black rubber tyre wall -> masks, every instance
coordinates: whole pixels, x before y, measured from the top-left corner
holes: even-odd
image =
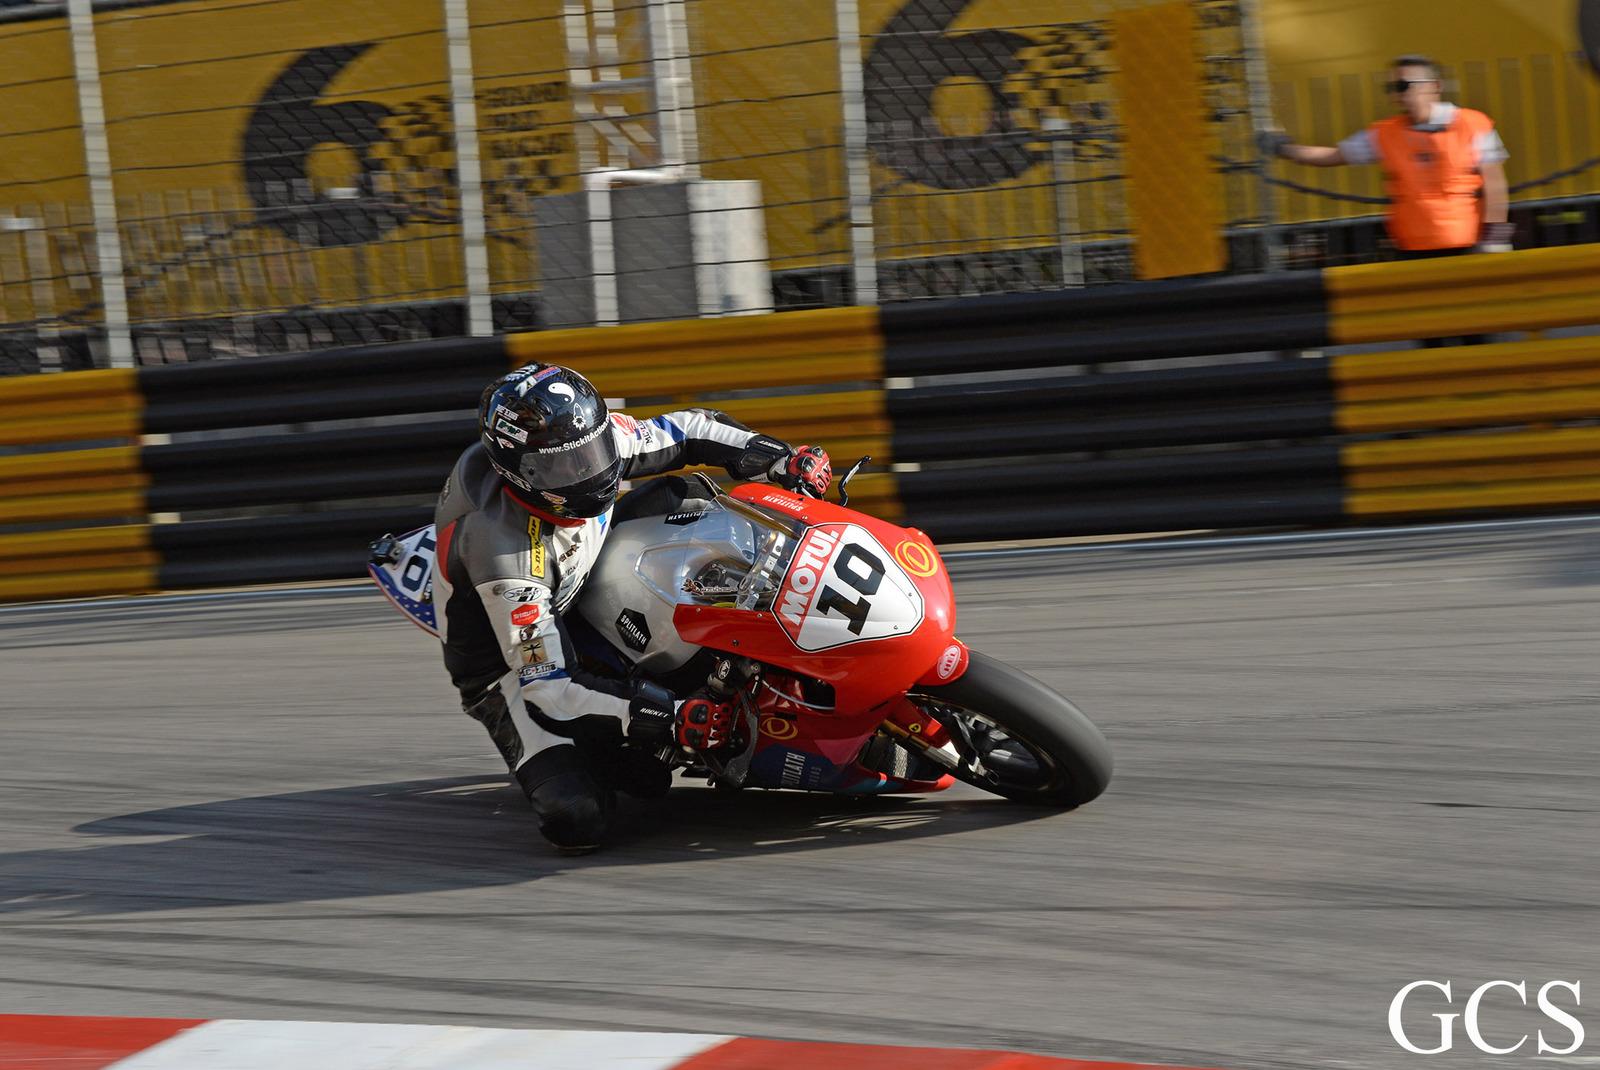
[[[967,671],[952,684],[918,688],[914,692],[986,715],[1033,746],[1048,753],[1064,775],[1064,781],[1039,792],[1001,792],[1010,799],[1069,809],[1087,803],[1103,793],[1113,773],[1113,760],[1109,746],[1098,728],[1072,703],[1036,679],[996,659],[971,651]]]

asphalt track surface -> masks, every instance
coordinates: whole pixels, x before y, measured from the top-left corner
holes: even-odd
[[[65,606],[0,614],[0,1012],[313,1019],[718,1032],[804,1039],[1021,1049],[1069,1056],[1236,1068],[1416,1066],[1385,1026],[1389,999],[1411,979],[1451,980],[1456,1003],[1419,993],[1405,1016],[1417,1044],[1437,1044],[1436,1012],[1460,1012],[1472,987],[1496,979],[1583,982],[1584,1063],[1600,1053],[1600,570],[1600,520],[1156,548],[1122,546],[954,561],[962,637],[1071,695],[1102,727],[1117,753],[1118,773],[1104,798],[1074,813],[1038,812],[961,788],[933,797],[866,800],[679,787],[662,804],[628,806],[612,848],[578,860],[551,855],[477,725],[458,714],[431,640],[365,590]],[[1501,1047],[1541,1027],[1554,1047],[1572,1036],[1501,988],[1484,1002],[1483,1034]],[[1500,1061],[1476,1054],[1458,1028],[1448,1065],[1528,1065],[1536,1041]]]

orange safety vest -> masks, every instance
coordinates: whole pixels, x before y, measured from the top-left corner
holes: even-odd
[[[1407,250],[1449,249],[1476,244],[1483,216],[1477,142],[1480,135],[1493,130],[1493,121],[1482,112],[1458,107],[1450,124],[1438,133],[1414,130],[1410,117],[1402,115],[1379,121],[1368,128],[1378,150],[1390,204],[1386,226],[1397,247]]]

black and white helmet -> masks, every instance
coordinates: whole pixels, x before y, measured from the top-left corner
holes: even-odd
[[[526,493],[527,503],[562,518],[590,518],[604,513],[616,499],[622,467],[605,403],[588,379],[565,367],[533,363],[502,377],[483,392],[479,410],[480,437],[493,467],[514,487]]]

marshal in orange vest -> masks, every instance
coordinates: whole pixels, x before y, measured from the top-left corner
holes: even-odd
[[[1474,245],[1478,240],[1483,217],[1478,151],[1480,136],[1493,130],[1493,121],[1480,111],[1457,107],[1450,123],[1438,132],[1415,129],[1410,118],[1401,114],[1375,123],[1368,130],[1380,155],[1390,207],[1386,226],[1397,247],[1406,250],[1452,249]]]

